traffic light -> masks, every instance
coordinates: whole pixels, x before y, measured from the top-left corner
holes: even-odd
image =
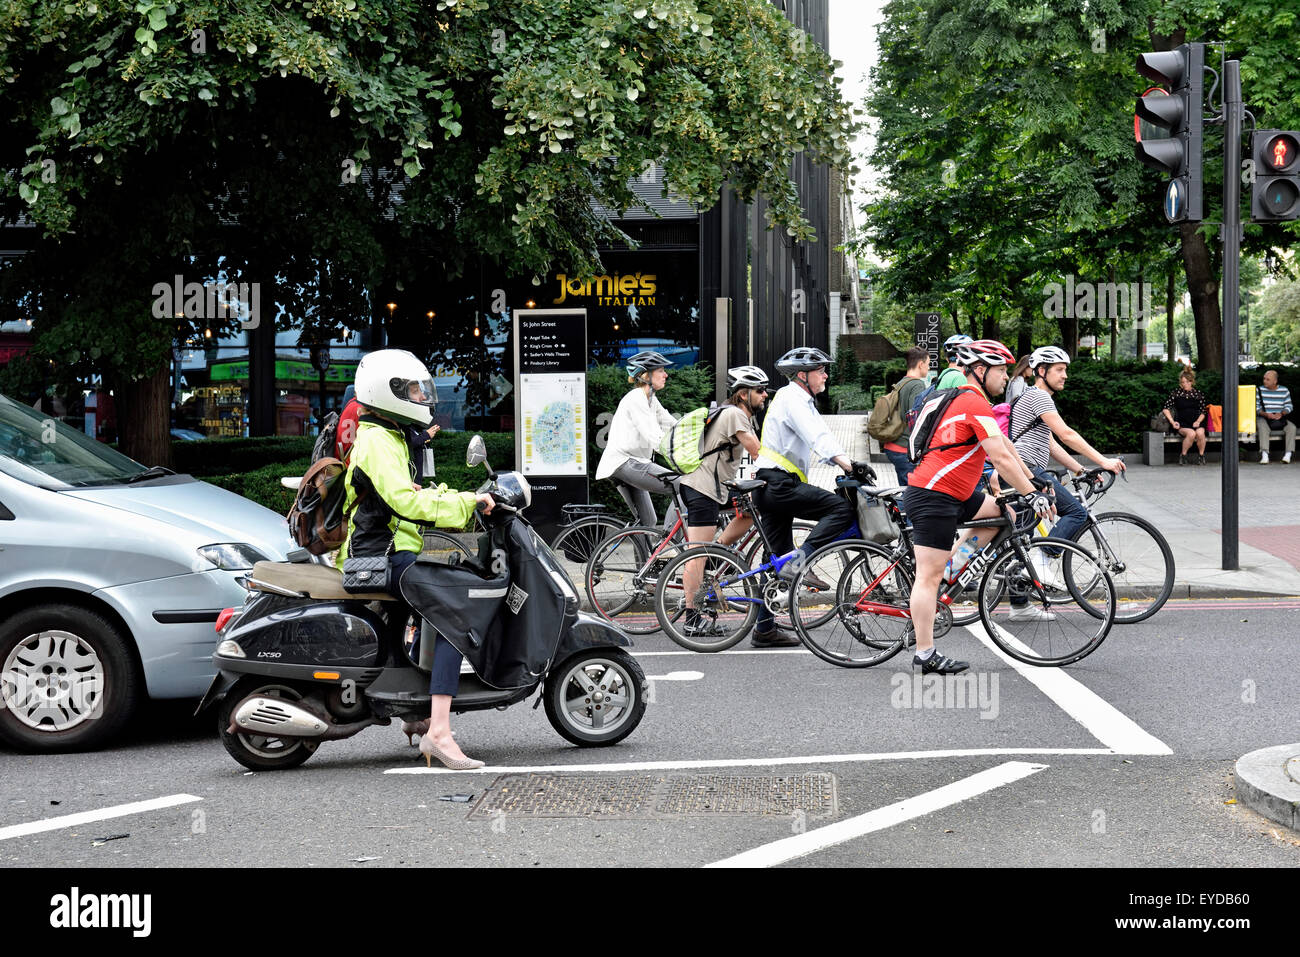
[[[1251,157],[1254,162],[1254,179],[1251,191],[1251,218],[1257,222],[1291,221],[1300,218],[1300,131],[1257,130],[1251,134]]]
[[[1173,178],[1166,185],[1164,208],[1166,218],[1171,222],[1203,220],[1202,181],[1202,105],[1204,90],[1204,43],[1188,43],[1170,51],[1143,53],[1137,59],[1136,68],[1143,76],[1167,87],[1168,93],[1152,91],[1136,100],[1137,117],[1169,133],[1168,137],[1142,139],[1140,132],[1136,148],[1137,158],[1147,166],[1164,172]]]

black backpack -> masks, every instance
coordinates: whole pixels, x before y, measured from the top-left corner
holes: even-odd
[[[928,451],[941,450],[977,444],[978,440],[974,437],[962,442],[946,444],[932,447],[930,443],[935,429],[943,420],[948,408],[961,391],[959,387],[939,390],[931,389],[926,391],[931,395],[927,400],[925,392],[918,400],[919,406],[915,406],[909,414],[908,445],[908,457],[911,462],[918,463]]]

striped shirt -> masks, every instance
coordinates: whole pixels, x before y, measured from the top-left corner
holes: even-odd
[[[1257,392],[1257,411],[1270,414],[1277,413],[1290,414],[1294,408],[1289,388],[1282,386],[1271,390],[1265,388],[1261,385]]]
[[[1044,414],[1057,411],[1053,398],[1046,390],[1034,386],[1025,390],[1012,407],[1009,428],[1017,451],[1026,464],[1036,468],[1046,469],[1050,461],[1050,428],[1040,420]]]

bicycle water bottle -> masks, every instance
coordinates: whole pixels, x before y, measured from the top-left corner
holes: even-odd
[[[955,555],[950,559],[945,568],[944,580],[951,583],[964,571],[966,566],[978,550],[978,536],[973,536],[962,544]]]

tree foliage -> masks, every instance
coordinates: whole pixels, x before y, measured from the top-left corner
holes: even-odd
[[[627,182],[655,161],[664,166],[666,190],[702,207],[713,205],[725,181],[747,199],[760,192],[771,202],[770,222],[801,239],[814,239],[788,172],[791,153],[802,150],[826,163],[847,167],[853,123],[825,53],[765,0],[436,0],[267,0],[164,2],[116,0],[0,0],[0,222],[24,215],[39,225],[43,239],[29,255],[0,271],[0,316],[36,318],[36,357],[71,378],[99,371],[127,383],[160,373],[177,338],[233,331],[234,321],[160,321],[151,316],[152,285],[173,277],[261,281],[266,310],[284,327],[356,328],[369,320],[376,292],[431,264],[453,276],[475,257],[492,257],[520,275],[542,274],[557,263],[572,275],[598,272],[598,245],[620,235],[594,204],[616,212],[636,205]]]
[[[868,112],[878,129],[872,162],[881,172],[881,196],[866,207],[865,238],[890,264],[877,288],[910,308],[937,308],[971,318],[970,333],[1011,335],[1007,319],[1034,340],[1072,343],[1077,334],[1108,333],[1107,324],[1085,316],[1044,323],[1044,285],[1072,276],[1081,282],[1150,282],[1158,289],[1172,264],[1187,272],[1198,320],[1198,339],[1217,334],[1218,226],[1174,230],[1160,217],[1160,178],[1133,158],[1133,103],[1147,83],[1134,72],[1136,54],[1191,39],[1224,41],[1227,57],[1241,57],[1244,97],[1263,125],[1300,126],[1300,61],[1285,51],[1296,17],[1260,0],[1109,0],[1002,0],[893,0],[886,7]],[[1220,127],[1206,126],[1205,189],[1207,224],[1221,220],[1222,142]],[[1295,227],[1248,227],[1247,250],[1257,252],[1290,244]],[[1201,343],[1201,358],[1215,364],[1215,340]],[[1218,47],[1207,47],[1207,64],[1219,68]],[[1194,269],[1196,255],[1205,258],[1205,271]]]

